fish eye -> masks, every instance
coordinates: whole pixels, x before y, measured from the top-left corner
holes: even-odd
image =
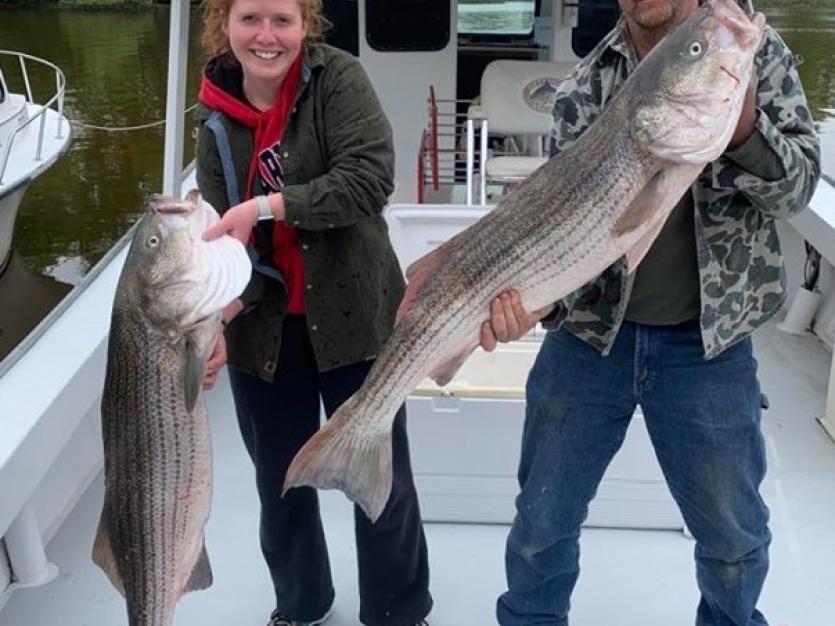
[[[703,47],[701,43],[697,41],[691,43],[689,48],[689,52],[691,56],[697,56],[701,54],[703,50]]]
[[[146,246],[150,248],[153,248],[157,246],[160,242],[160,238],[156,235],[151,235],[146,241]]]

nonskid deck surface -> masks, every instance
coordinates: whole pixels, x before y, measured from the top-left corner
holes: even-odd
[[[772,567],[760,605],[773,626],[831,626],[835,613],[835,580],[831,575],[835,546],[830,536],[835,515],[835,446],[814,419],[823,411],[830,355],[817,339],[789,337],[770,327],[757,334],[756,348],[762,384],[772,406],[763,414],[770,469],[763,491],[772,512]],[[225,378],[210,397],[215,453],[215,496],[206,541],[216,578],[211,590],[187,595],[178,607],[175,626],[263,626],[273,603],[271,585],[257,545],[257,507],[251,467],[241,444]],[[692,623],[697,597],[692,560],[693,542],[676,532],[585,529],[582,540],[582,573],[573,599],[572,626],[607,626],[615,623],[660,626]],[[15,592],[0,614],[0,626],[115,626],[126,623],[123,601],[88,558],[104,489],[99,476],[48,547],[49,556],[62,570],[58,580],[45,587]],[[503,554],[507,525],[426,524],[435,607],[429,619],[432,626],[482,626],[494,624],[495,597],[504,589]],[[354,626],[359,623],[351,508],[340,494],[327,492],[321,497],[338,600],[329,626]]]

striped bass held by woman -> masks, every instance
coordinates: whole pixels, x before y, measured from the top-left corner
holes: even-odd
[[[204,544],[204,528],[210,509],[212,472],[209,426],[202,390],[206,358],[220,331],[220,311],[243,291],[252,272],[249,259],[241,243],[228,236],[207,243],[201,233],[220,217],[194,190],[185,201],[155,196],[137,228],[117,287],[109,338],[106,377],[101,408],[105,466],[105,498],[92,556],[126,600],[129,626],[171,626],[177,602],[184,593],[212,585],[212,574]]]

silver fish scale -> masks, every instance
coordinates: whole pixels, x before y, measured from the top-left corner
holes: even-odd
[[[210,458],[208,421],[201,401],[190,416],[186,411],[184,393],[185,370],[184,341],[174,348],[164,337],[152,332],[146,323],[124,307],[117,306],[114,311],[108,355],[108,366],[102,410],[106,482],[104,518],[121,578],[125,588],[130,626],[170,626],[177,600],[182,594],[194,557],[195,542],[201,538],[209,504]]]

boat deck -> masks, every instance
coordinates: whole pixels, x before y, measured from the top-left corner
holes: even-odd
[[[763,414],[770,469],[763,491],[772,511],[772,567],[760,604],[773,626],[831,626],[835,621],[835,541],[831,540],[835,511],[835,446],[815,420],[823,410],[831,354],[815,337],[791,337],[769,327],[758,334],[756,344],[761,380],[772,406]],[[582,572],[573,601],[572,626],[630,625],[661,626],[692,623],[697,597],[692,559],[693,542],[678,532],[585,529],[582,539]],[[207,532],[207,545],[215,574],[213,588],[184,597],[174,620],[178,626],[263,625],[272,606],[272,591],[257,543],[257,507],[251,467],[241,444],[225,379],[210,396],[215,446],[215,498]],[[46,587],[16,591],[0,614],[0,626],[113,626],[126,623],[123,601],[88,558],[104,489],[99,475],[49,545],[48,554],[61,570],[58,579]],[[503,550],[507,525],[426,524],[435,607],[429,619],[433,626],[483,626],[494,623],[495,597],[504,589]],[[330,626],[358,625],[352,519],[349,506],[341,495],[328,492],[321,497],[338,597]]]

